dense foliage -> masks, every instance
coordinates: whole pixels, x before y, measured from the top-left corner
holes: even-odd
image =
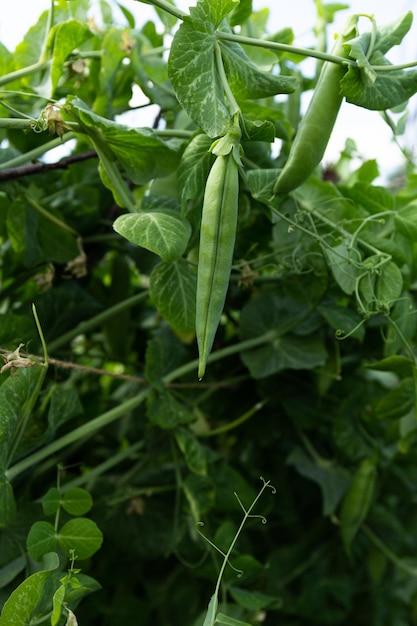
[[[267,11],[252,13],[252,0],[201,0],[187,15],[166,0],[155,0],[155,23],[136,24],[127,4],[117,8],[104,0],[92,11],[89,0],[58,0],[39,18],[13,53],[0,44],[0,299],[0,342],[3,360],[0,383],[0,574],[1,626],[47,624],[195,626],[222,624],[399,626],[417,624],[417,420],[416,299],[417,269],[417,171],[411,155],[404,151],[404,168],[381,186],[377,161],[362,161],[351,138],[335,164],[317,168],[343,97],[355,105],[382,112],[395,137],[406,129],[408,100],[417,90],[417,69],[391,66],[388,52],[408,34],[411,12],[382,27],[370,17],[352,20],[336,57],[325,52],[326,35],[335,13],[347,6],[316,1],[318,50],[294,49],[291,25],[268,33]],[[300,94],[311,89],[320,100],[319,114],[300,116]],[[286,162],[291,163],[291,190],[276,183]],[[140,116],[152,104],[158,108],[152,129]],[[317,80],[324,62],[337,69],[330,81]],[[307,56],[316,58],[316,76],[303,69]],[[140,90],[149,103],[135,108],[132,93]],[[124,124],[127,111],[138,120],[137,126]]]

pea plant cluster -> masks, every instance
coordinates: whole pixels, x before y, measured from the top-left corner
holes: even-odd
[[[284,625],[289,626],[399,626],[417,624],[416,454],[417,432],[417,247],[417,173],[414,153],[403,145],[409,122],[408,102],[417,94],[417,61],[394,66],[389,56],[412,28],[412,11],[385,25],[374,15],[352,15],[347,5],[315,0],[317,48],[299,48],[284,12],[277,32],[270,32],[267,8],[254,12],[251,0],[200,0],[185,13],[169,0],[152,0],[155,19],[139,24],[131,11],[133,1],[51,0],[50,9],[42,13],[13,52],[0,43],[0,558],[0,625],[140,624],[144,626]],[[334,163],[323,163],[323,156],[344,102],[373,111],[392,132],[392,150],[400,151],[404,165],[380,185],[378,158],[364,160],[346,128],[346,144]],[[346,26],[334,33],[334,17],[344,12]],[[301,111],[302,92],[312,94],[307,111]],[[131,94],[140,89],[144,104],[136,106]]]

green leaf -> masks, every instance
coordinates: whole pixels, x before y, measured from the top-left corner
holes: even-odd
[[[4,472],[7,468],[9,449],[11,445],[23,411],[27,402],[31,399],[37,383],[38,378],[41,373],[37,367],[30,367],[25,369],[20,369],[14,376],[10,376],[0,387],[0,470]]]
[[[322,250],[335,280],[345,294],[350,295],[354,293],[357,283],[359,272],[358,264],[361,260],[359,251],[355,248],[350,247],[349,242],[345,241],[331,248],[321,243]]]
[[[349,42],[351,49],[350,56],[358,60],[358,65],[350,66],[341,82],[342,92],[348,102],[373,110],[382,110],[394,108],[407,100],[417,92],[417,70],[374,70],[373,66],[388,66],[392,65],[384,56],[387,51],[400,43],[411,27],[412,21],[412,12],[410,11],[395,22],[378,30],[376,39],[372,54],[368,60],[368,51],[370,43],[370,33],[366,33]]]
[[[235,601],[241,606],[255,613],[267,608],[271,604],[276,602],[277,598],[268,594],[263,593],[256,591],[251,591],[234,586],[230,586],[229,589],[230,594]]]
[[[14,590],[5,603],[0,618],[0,626],[31,626],[44,613],[39,611],[45,591],[45,585],[53,570],[44,570],[35,573],[28,577]],[[54,570],[58,566],[59,560],[53,568]]]
[[[257,379],[271,375],[285,369],[310,369],[325,363],[327,356],[325,348],[318,336],[299,336],[288,333],[292,330],[307,317],[309,309],[304,304],[298,304],[288,298],[282,297],[264,296],[249,302],[241,312],[241,327],[240,331],[242,339],[252,339],[273,331],[271,336],[265,344],[241,353],[241,358],[250,371],[252,376]]]
[[[64,63],[70,53],[80,46],[83,42],[92,37],[92,33],[86,24],[73,19],[58,24],[51,32],[49,36],[54,38],[53,45],[53,53],[51,71],[51,82],[52,92],[54,92],[57,86],[64,69]]]
[[[89,492],[84,489],[78,487],[74,487],[65,492],[62,498],[62,506],[67,513],[76,516],[80,516],[86,514],[92,508],[93,504],[92,497]]]
[[[226,615],[222,613],[218,613],[216,619],[216,623],[222,624],[226,626],[249,626],[251,625],[246,622],[244,622],[231,617]]]
[[[205,618],[203,624],[203,626],[214,626],[216,619],[217,610],[218,606],[217,594],[213,594],[210,600]]]
[[[42,262],[44,259],[43,251],[36,235],[38,227],[38,223],[39,217],[37,212],[33,210],[23,198],[18,198],[10,207],[7,216],[7,229],[11,244],[15,252],[21,256],[22,261],[27,267],[31,267]]]
[[[168,144],[158,138],[150,128],[131,128],[111,121],[92,112],[83,101],[76,97],[70,97],[67,101],[68,110],[81,122],[86,132],[97,140],[97,134],[99,130],[101,143],[107,151],[112,153],[129,178],[137,185],[147,183],[152,179],[167,176],[176,168],[179,158],[177,143]]]
[[[385,420],[395,420],[400,418],[407,414],[410,410],[414,408],[416,400],[415,395],[415,387],[413,377],[403,379],[397,386],[385,393],[385,394],[375,405],[375,414],[378,419]]]
[[[182,155],[177,174],[177,179],[178,187],[181,193],[181,200],[182,210],[184,213],[188,200],[195,200],[202,195],[209,170],[213,162],[214,156],[208,151],[213,141],[207,135],[199,133],[189,142]]]
[[[205,450],[193,433],[183,428],[177,428],[175,431],[175,437],[177,444],[183,455],[189,469],[197,475],[205,476],[207,473],[207,462]]]
[[[180,259],[174,263],[160,263],[153,269],[150,279],[150,297],[160,313],[170,324],[175,330],[181,333],[188,333],[193,332],[195,328],[196,292],[196,271],[194,267],[184,259]]]
[[[51,616],[51,626],[57,626],[61,616],[62,612],[62,608],[65,597],[65,586],[61,585],[55,592],[53,596],[53,608]]]
[[[372,370],[393,372],[402,378],[409,377],[412,375],[415,365],[414,361],[407,357],[397,354],[395,355],[389,356],[378,361],[367,364],[366,367]]]
[[[27,537],[27,548],[30,555],[35,561],[41,561],[45,554],[52,552],[56,549],[57,541],[57,535],[55,529],[49,522],[41,521],[37,521],[32,526]]]
[[[179,216],[176,211],[165,209],[160,209],[143,213],[123,215],[118,217],[113,224],[114,230],[136,245],[143,247],[160,256],[163,261],[167,262],[176,260],[180,258],[186,249],[191,233],[191,226],[187,220]]]
[[[187,424],[195,421],[195,416],[191,411],[186,404],[182,403],[174,397],[172,393],[165,390],[148,395],[147,400],[147,411],[149,422],[153,425],[163,429],[171,430],[182,424]]]
[[[298,82],[296,78],[292,76],[280,76],[269,72],[265,72],[257,68],[239,44],[229,41],[221,41],[220,45],[222,52],[223,61],[230,86],[235,96],[239,99],[245,99],[243,100],[266,98],[278,94],[287,94],[293,92],[298,86]]]
[[[61,505],[61,493],[58,488],[52,486],[42,498],[42,505],[43,511],[46,516],[55,515]]]
[[[401,295],[403,287],[403,279],[401,271],[394,262],[390,261],[375,269],[371,265],[380,263],[380,256],[376,255],[368,258],[366,261],[370,269],[366,275],[360,280],[359,287],[359,292],[361,300],[360,304],[364,313],[380,312],[384,313],[388,312]]]
[[[217,67],[214,51],[217,44],[216,31],[223,19],[235,4],[234,0],[224,0],[214,3],[207,0],[202,0],[194,7],[190,8],[190,19],[185,19],[176,33],[171,48],[168,66],[169,75],[180,103],[194,121],[211,138],[225,135],[230,125],[231,113]],[[296,88],[296,80],[292,77],[275,75],[259,70],[252,62],[238,43],[221,41],[220,46],[228,81],[235,96],[239,98],[261,98],[280,93],[288,93]]]
[[[215,498],[215,491],[211,479],[207,476],[200,476],[190,472],[182,484],[183,488],[194,522],[196,523],[201,520],[203,515],[207,514],[214,504]]]
[[[337,334],[347,335],[360,341],[363,341],[365,334],[365,329],[360,323],[362,319],[355,311],[342,307],[336,302],[329,304],[327,302],[317,308],[318,312],[322,315],[329,325],[335,330]]]
[[[324,516],[328,516],[333,514],[346,491],[350,483],[351,478],[348,471],[341,467],[328,462],[321,464],[312,461],[300,447],[295,447],[287,459],[287,464],[294,466],[301,475],[318,484],[322,493],[322,511]]]
[[[61,528],[58,534],[58,542],[61,549],[69,559],[74,551],[76,557],[81,560],[87,559],[100,549],[103,541],[103,534],[92,520],[85,518],[77,518],[69,521]]]
[[[153,332],[152,336],[148,341],[146,349],[145,368],[146,379],[155,387],[161,390],[163,389],[162,380],[164,376],[178,367],[183,364],[187,357],[187,352],[182,344],[174,334],[168,324],[164,324],[160,328]]]
[[[405,206],[398,209],[395,215],[395,223],[397,231],[406,237],[413,242],[417,240],[417,201],[412,201]]]

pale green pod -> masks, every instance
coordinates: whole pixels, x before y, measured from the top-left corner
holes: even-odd
[[[217,157],[207,179],[204,197],[201,226],[197,282],[196,311],[196,331],[199,353],[198,379],[204,376],[207,360],[211,350],[224,306],[230,278],[236,234],[238,207],[239,177],[238,166],[232,153]]]
[[[340,84],[347,70],[347,66],[327,61],[323,65],[312,99],[299,127],[290,151],[288,159],[278,177],[273,189],[274,194],[286,194],[295,189],[305,181],[319,164],[322,159],[327,146],[343,100]],[[348,58],[349,51],[344,44],[357,34],[357,16],[352,16],[342,33],[337,40],[332,51],[333,56]]]

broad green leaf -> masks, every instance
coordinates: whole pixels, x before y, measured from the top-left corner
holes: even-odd
[[[376,255],[367,259],[366,262],[370,268],[366,275],[360,280],[359,285],[360,305],[364,313],[368,313],[379,312],[384,313],[389,312],[394,303],[398,300],[401,295],[403,287],[403,279],[401,271],[395,263],[390,260],[379,267],[371,267],[380,263],[380,257]]]
[[[31,626],[40,616],[38,609],[40,607],[45,592],[45,588],[48,578],[52,574],[52,570],[44,570],[35,573],[25,579],[11,594],[4,604],[0,618],[0,626]],[[55,565],[54,570],[58,565],[58,561]]]
[[[322,342],[318,337],[299,337],[292,335],[284,335],[260,347],[245,351],[241,353],[242,360],[249,370],[252,376],[256,379],[263,378],[287,369],[312,369],[322,365],[326,362],[327,354],[325,347]]]
[[[407,357],[397,354],[395,355],[389,356],[378,361],[367,364],[366,367],[372,370],[393,372],[402,378],[411,376],[415,365],[414,361]]]
[[[211,479],[207,476],[200,476],[190,472],[182,484],[182,485],[190,510],[192,516],[195,523],[201,521],[202,517],[207,514],[209,510],[213,507],[215,500],[215,490]]]
[[[241,621],[226,615],[222,613],[218,613],[216,619],[216,623],[222,624],[226,626],[249,626],[251,625],[246,622]]]
[[[194,267],[184,259],[180,259],[173,263],[161,263],[157,265],[151,273],[150,282],[150,295],[152,300],[159,312],[172,326],[177,331],[181,333],[188,333],[193,332],[195,328],[196,292],[196,271]]]
[[[224,0],[214,3],[207,0],[203,0],[190,9],[190,19],[184,20],[174,37],[171,48],[168,66],[169,75],[180,103],[194,121],[211,138],[225,135],[230,125],[232,111],[224,93],[224,89],[218,69],[214,51],[217,45],[216,31],[225,16],[234,6],[234,0]],[[296,88],[296,82],[292,77],[284,76],[280,77],[260,70],[254,65],[238,43],[221,41],[220,47],[228,81],[235,96],[239,98],[261,98],[280,93],[288,93]]]
[[[44,259],[43,251],[37,237],[39,214],[22,198],[18,198],[10,207],[7,216],[7,227],[9,238],[15,252],[21,256],[22,261],[27,267],[31,267],[42,262]]]
[[[328,462],[322,465],[312,461],[300,447],[295,447],[287,459],[287,464],[292,465],[301,475],[318,484],[322,494],[322,511],[324,516],[328,516],[333,514],[346,491],[349,485],[351,478],[348,471],[341,467]]]
[[[56,549],[57,543],[57,534],[52,524],[44,521],[37,521],[32,526],[27,537],[27,548],[30,555],[35,561],[41,561],[45,554],[52,552]]]
[[[277,598],[271,595],[255,591],[251,591],[234,586],[230,586],[229,589],[230,594],[235,601],[241,606],[255,613],[257,613],[266,608],[277,601]]]
[[[359,264],[361,260],[359,251],[355,248],[351,248],[348,242],[343,242],[331,248],[326,245],[321,244],[324,255],[335,280],[344,293],[350,295],[354,293],[360,273]]]
[[[14,54],[15,69],[23,68],[31,65],[39,61],[41,50],[44,43],[48,14],[45,10],[39,17],[37,22],[27,31],[22,42],[17,45]]]
[[[331,303],[324,302],[322,306],[321,304],[317,309],[331,327],[335,330],[338,335],[344,336],[348,335],[362,342],[366,334],[363,325],[360,325],[362,319],[356,311],[341,307],[337,302]]]
[[[67,101],[68,110],[81,122],[86,132],[96,140],[99,131],[101,143],[107,151],[112,153],[131,180],[138,185],[146,183],[152,179],[167,176],[176,168],[179,159],[178,148],[178,143],[167,143],[158,138],[150,128],[133,128],[113,122],[93,113],[78,97],[70,97]]]
[[[72,515],[77,516],[85,515],[92,508],[93,504],[92,497],[89,492],[82,488],[74,487],[65,492],[62,498],[62,506],[66,512]]]
[[[264,98],[278,94],[287,94],[293,92],[298,86],[298,80],[293,76],[280,76],[269,72],[265,72],[257,68],[239,44],[229,41],[221,41],[221,47],[223,60],[228,80],[234,94],[237,98],[246,100]]]
[[[229,22],[232,27],[243,24],[252,14],[252,0],[240,0],[239,4],[233,9],[229,17]]]
[[[391,311],[390,316],[395,325],[391,323],[388,327],[386,335],[386,341],[384,342],[383,351],[384,356],[391,356],[396,354],[404,349],[404,340],[409,342],[415,333],[417,328],[417,317],[415,313],[415,303],[413,298],[410,293],[405,292],[402,296],[395,304]]]
[[[251,339],[264,336],[266,341],[255,348],[241,352],[241,358],[250,371],[252,376],[257,379],[271,375],[285,369],[310,369],[325,363],[327,356],[326,349],[318,337],[313,335],[299,336],[292,334],[301,322],[305,323],[309,313],[309,307],[304,303],[299,304],[285,297],[265,296],[251,300],[241,311],[241,323],[240,334],[242,339]]]
[[[51,487],[47,492],[42,498],[42,507],[43,511],[46,516],[55,515],[61,505],[61,493],[59,489],[55,487]]]
[[[395,202],[393,194],[385,187],[372,185],[365,182],[359,181],[351,187],[346,187],[342,186],[343,195],[364,207],[370,214],[376,214],[387,211],[393,211],[395,207]]]
[[[16,514],[16,505],[12,486],[10,482],[3,476],[0,480],[0,528],[1,528],[10,524],[14,521]]]
[[[195,200],[203,194],[205,184],[210,167],[214,159],[213,155],[208,151],[213,141],[206,135],[201,133],[194,136],[185,149],[182,155],[177,174],[177,179],[178,187],[181,192],[181,200],[182,210],[184,213],[188,200]]]
[[[61,616],[63,603],[65,598],[65,586],[61,585],[55,592],[53,598],[53,608],[51,616],[51,626],[57,626]]]
[[[127,58],[126,43],[129,39],[129,30],[114,27],[107,30],[104,36],[102,45],[103,53],[101,60],[99,77],[100,89],[94,104],[94,109],[95,113],[105,116],[111,116],[112,110],[113,91],[119,75],[119,70],[123,59]]]
[[[395,215],[395,222],[398,232],[414,242],[417,240],[417,201],[413,201],[408,204],[397,211]]]
[[[164,376],[175,369],[186,361],[187,357],[187,352],[184,346],[174,334],[168,324],[164,324],[153,333],[147,344],[145,362],[145,372],[146,378],[155,388],[162,389],[162,380]]]
[[[89,519],[85,518],[75,518],[67,522],[60,530],[58,534],[58,542],[61,549],[67,557],[71,557],[73,551],[78,559],[83,560],[87,559],[100,549],[103,541],[103,535],[96,523]]]
[[[218,604],[217,594],[213,594],[213,595],[210,600],[205,618],[203,624],[203,626],[214,626],[216,619]]]
[[[149,422],[153,425],[163,429],[169,430],[173,429],[182,424],[189,424],[195,420],[195,415],[186,404],[180,401],[170,392],[163,390],[164,391],[154,393],[147,396],[147,413]]]
[[[113,224],[113,228],[120,234],[134,244],[145,248],[154,253],[159,255],[163,261],[167,262],[176,260],[180,258],[186,249],[191,233],[191,226],[187,219],[181,217],[176,211],[164,209],[140,213],[119,216]]]
[[[79,47],[83,42],[92,37],[92,33],[86,24],[73,19],[58,24],[50,33],[50,42],[53,37],[53,53],[51,71],[51,80],[52,92],[54,92],[58,84],[58,82],[64,70],[64,63],[69,54]]]
[[[30,367],[25,369],[21,369],[13,376],[8,377],[0,387],[0,470],[5,471],[7,468],[9,448],[12,442],[22,414],[26,404],[32,396],[39,376],[41,373],[38,367]]]
[[[182,428],[177,428],[175,431],[175,438],[178,446],[184,456],[184,458],[189,469],[196,474],[204,476],[207,474],[207,462],[205,450],[193,433],[186,429]]]
[[[411,27],[412,21],[412,12],[410,11],[392,24],[378,30],[376,39],[371,56],[368,59],[368,51],[370,43],[370,34],[366,33],[349,42],[351,49],[350,55],[357,60],[358,65],[350,66],[341,82],[342,92],[348,102],[373,110],[382,110],[394,108],[407,100],[417,92],[417,70],[389,70],[391,64],[384,55],[394,46],[400,43]],[[374,70],[373,66],[383,67],[387,65],[387,70],[380,69]]]
[[[413,378],[406,378],[398,384],[398,386],[391,389],[375,404],[375,414],[378,419],[396,420],[406,415],[409,411],[415,407],[416,397],[416,392]]]

